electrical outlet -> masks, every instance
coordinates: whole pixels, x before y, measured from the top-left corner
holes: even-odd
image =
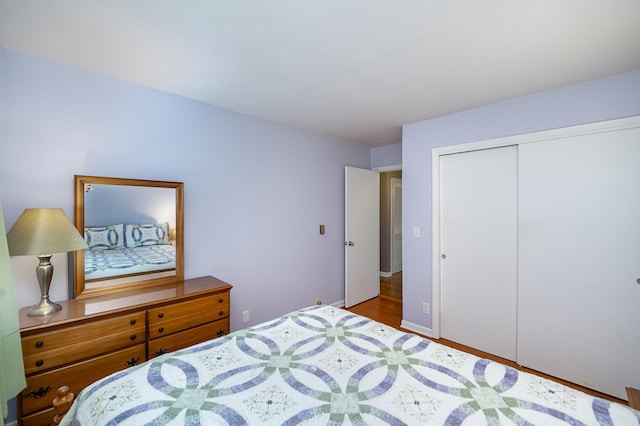
[[[246,310],[242,312],[243,318],[243,323],[246,323],[250,321],[250,314],[249,310]]]
[[[427,302],[423,303],[423,313],[428,315],[429,313],[430,315],[430,307],[429,303],[425,303]]]

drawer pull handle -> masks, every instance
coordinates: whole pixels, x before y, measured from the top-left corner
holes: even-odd
[[[45,387],[47,388],[41,387],[36,391],[31,391],[28,396],[35,398],[35,399],[39,399],[45,396],[52,388],[49,386]]]
[[[219,315],[221,316],[224,315],[224,311],[219,311]]]
[[[158,328],[160,329],[158,330],[160,334],[161,333],[164,332],[164,328],[160,327],[162,328]]]
[[[221,329],[216,332],[216,333],[218,337],[220,337],[226,334],[228,332],[224,329]]]
[[[159,319],[160,318],[163,318],[164,316],[164,312],[163,314],[162,312],[158,314]]]
[[[168,349],[164,348],[162,348],[160,349],[156,351],[155,350],[155,355],[158,356],[162,355],[168,352]]]
[[[135,325],[136,324],[136,320],[134,319],[133,318],[130,322],[131,325]]]
[[[38,348],[44,347],[43,346],[44,343],[42,341],[38,341],[37,343],[36,341],[35,347]]]
[[[218,301],[219,303],[223,303],[224,299],[223,298],[219,298]]]
[[[140,357],[136,357],[138,358],[132,358],[131,360],[127,361],[126,360],[126,364],[129,368],[130,367],[137,365],[140,361],[141,360]]]
[[[132,341],[136,339],[137,336],[134,334],[135,335],[131,335],[130,338]]]
[[[43,365],[44,363],[44,361],[42,360],[37,360],[35,364],[37,368],[38,367],[39,367]]]

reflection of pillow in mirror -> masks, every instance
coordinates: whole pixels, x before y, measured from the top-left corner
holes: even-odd
[[[167,222],[155,224],[125,224],[125,244],[128,248],[143,246],[165,244],[169,244],[169,226]]]
[[[116,225],[101,227],[88,227],[84,229],[85,240],[90,249],[95,250],[111,249],[124,246],[124,241],[123,224],[118,224]]]

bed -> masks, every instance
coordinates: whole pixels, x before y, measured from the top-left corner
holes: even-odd
[[[176,251],[169,238],[169,226],[167,222],[162,223],[142,224],[122,224],[94,227],[86,227],[84,231],[85,238],[89,248],[85,250],[84,257],[85,282],[96,281],[153,272],[173,271],[176,266]]]
[[[103,379],[82,390],[62,421],[62,425],[221,424],[239,425],[270,424],[375,424],[412,425],[425,424],[464,425],[528,424],[551,425],[640,425],[640,413],[624,405],[597,398],[548,380],[441,345],[413,334],[409,334],[347,311],[329,306],[313,306],[249,328],[175,352],[166,354]]]
[[[93,250],[89,249],[85,250],[85,282],[105,279],[109,279],[121,276],[127,276],[150,272],[158,272],[171,270],[175,269],[176,261],[176,251],[172,244],[162,245],[146,246],[127,248],[126,247],[102,250]]]

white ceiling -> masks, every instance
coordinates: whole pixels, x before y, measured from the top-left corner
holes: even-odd
[[[2,46],[276,122],[376,147],[401,142],[401,125],[640,68],[640,0],[631,0],[253,0],[0,0],[0,41]]]

